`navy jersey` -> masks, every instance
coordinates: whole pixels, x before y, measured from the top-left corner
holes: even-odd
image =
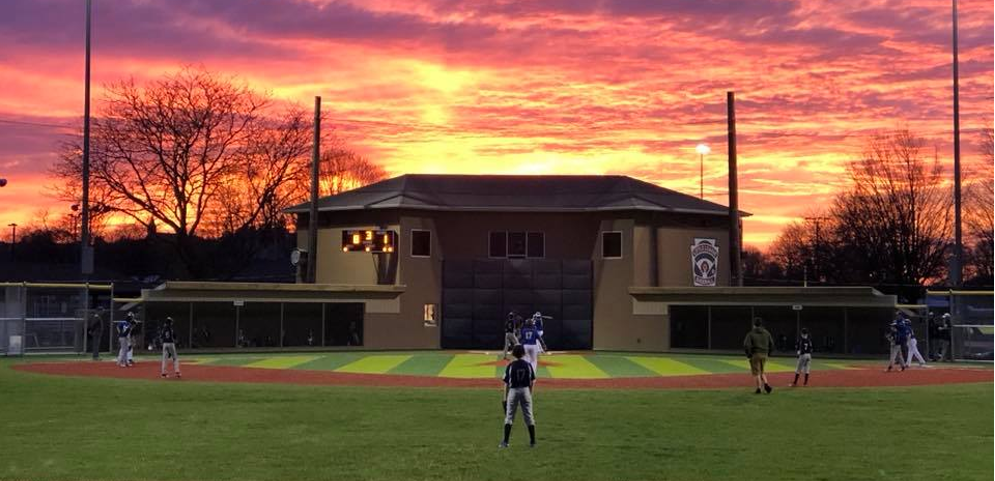
[[[161,343],[175,343],[175,334],[174,329],[170,326],[163,326],[161,333]]]
[[[796,351],[798,351],[800,355],[803,354],[811,354],[813,351],[813,344],[810,337],[808,338],[799,338],[796,344]]]
[[[516,329],[516,323],[514,319],[509,319],[506,321],[505,328],[505,332],[508,333],[514,333]]]
[[[131,333],[133,325],[129,321],[125,320],[123,321],[117,321],[116,329],[119,337],[127,337]]]
[[[540,317],[535,320],[535,327],[537,331],[543,331],[543,319]]]
[[[530,363],[522,359],[517,359],[506,366],[505,374],[503,379],[506,385],[511,389],[530,387],[531,382],[535,380],[535,373]]]
[[[536,345],[538,341],[538,334],[537,329],[533,326],[526,326],[522,328],[520,336],[520,341],[522,345]]]

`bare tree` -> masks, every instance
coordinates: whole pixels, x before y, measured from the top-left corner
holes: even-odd
[[[220,201],[216,206],[215,219],[220,233],[232,233],[251,227],[273,228],[284,225],[282,211],[300,200],[296,189],[301,179],[309,175],[309,156],[312,140],[312,123],[307,113],[299,108],[293,108],[279,119],[262,121],[252,126],[251,143],[240,152],[239,161],[219,190]]]
[[[869,143],[862,157],[850,163],[849,170],[852,184],[849,190],[837,196],[831,214],[835,219],[834,243],[844,249],[848,264],[865,266],[871,281],[879,283],[895,283],[901,285],[921,284],[938,278],[944,274],[946,249],[952,225],[952,198],[938,159],[927,160],[923,153],[925,142],[907,130],[902,130],[889,134],[875,136]]]
[[[995,189],[993,183],[995,176],[995,154],[993,154],[993,130],[989,128],[984,131],[984,136],[981,149],[981,159],[973,173],[973,178],[967,186],[965,198],[965,214],[964,219],[968,236],[973,246],[969,249],[968,264],[970,275],[979,281],[991,283],[993,276],[993,252],[995,248]]]
[[[334,147],[323,152],[320,159],[319,168],[319,196],[334,195],[386,179],[387,175],[385,170],[381,166],[354,152],[341,147]],[[307,201],[309,189],[308,185],[309,177],[304,177],[299,186],[299,193],[303,196],[302,201]]]

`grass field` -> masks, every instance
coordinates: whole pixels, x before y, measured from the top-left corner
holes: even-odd
[[[505,368],[500,353],[431,351],[408,352],[351,352],[292,354],[244,354],[184,357],[183,363],[267,369],[315,370],[360,374],[387,374],[465,378],[500,378]],[[586,355],[568,354],[543,355],[537,373],[539,378],[570,379],[601,379],[619,377],[661,377],[707,374],[741,373],[749,369],[747,360],[741,357],[698,355],[668,355],[600,352]],[[767,367],[769,372],[787,372],[795,370],[794,358],[776,358],[770,360]],[[817,360],[812,368],[819,370],[843,369],[854,361],[828,360]]]
[[[45,376],[10,370],[15,360],[0,360],[0,479],[55,480],[160,480],[465,479],[606,480],[610,479],[821,480],[990,480],[993,476],[992,384],[880,389],[778,389],[772,396],[756,396],[746,389],[699,391],[540,390],[536,393],[539,448],[528,450],[524,426],[516,425],[510,450],[497,450],[501,427],[498,389],[418,389],[198,383]],[[210,362],[235,362],[236,357],[217,357]]]

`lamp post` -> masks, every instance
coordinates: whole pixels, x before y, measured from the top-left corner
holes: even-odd
[[[700,198],[703,199],[703,156],[710,153],[710,149],[707,145],[702,143],[697,145],[695,149],[699,155],[700,165]]]

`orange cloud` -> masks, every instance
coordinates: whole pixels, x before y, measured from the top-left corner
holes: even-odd
[[[698,158],[693,146],[704,141],[713,149],[705,159],[705,196],[712,201],[726,202],[725,90],[737,91],[740,167],[741,207],[756,214],[744,222],[746,243],[764,246],[791,220],[811,213],[812,206],[824,205],[845,182],[845,166],[872,133],[905,126],[931,140],[941,161],[951,162],[950,6],[945,2],[872,0],[858,5],[822,0],[702,0],[690,2],[572,0],[468,2],[441,0],[297,0],[225,1],[161,0],[96,3],[94,14],[94,97],[101,97],[100,85],[133,76],[141,80],[191,64],[239,77],[282,100],[309,105],[314,95],[322,95],[330,124],[348,145],[384,165],[391,173],[623,173],[695,195],[698,190]],[[52,202],[43,196],[44,173],[59,137],[71,132],[82,110],[82,2],[10,0],[10,15],[0,19],[0,40],[5,46],[0,65],[0,118],[69,127],[0,124],[0,174],[11,178],[11,185],[0,191],[0,222],[29,222],[34,206]],[[978,162],[980,130],[992,125],[993,5],[981,0],[960,1],[962,138],[965,163]]]

